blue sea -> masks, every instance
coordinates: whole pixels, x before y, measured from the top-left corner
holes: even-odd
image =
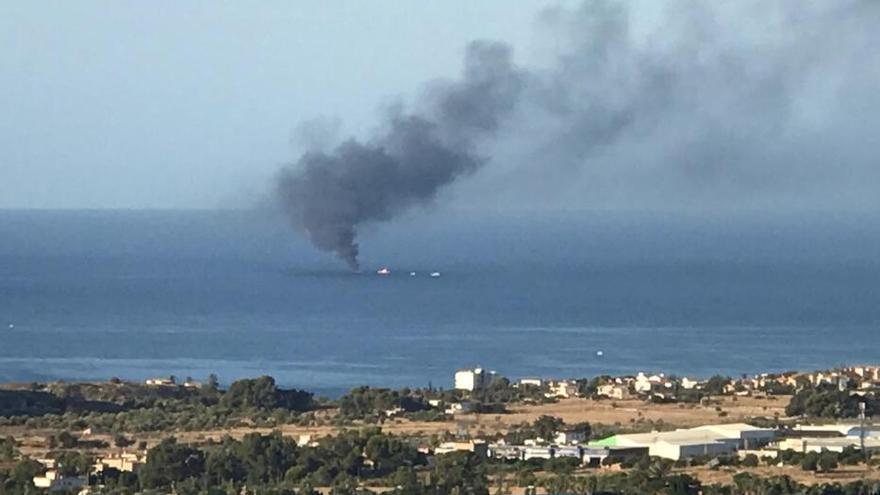
[[[766,215],[757,213],[711,216],[639,213],[490,213],[445,211],[420,211],[390,225],[367,226],[361,234],[364,273],[351,273],[333,257],[317,251],[273,213],[261,211],[0,211],[0,381],[138,379],[166,375],[202,379],[215,372],[225,384],[237,378],[270,374],[281,384],[333,396],[357,385],[450,387],[455,368],[482,366],[508,376],[574,377],[654,371],[701,376],[833,367],[845,363],[880,363],[880,219],[860,214]],[[388,265],[393,275],[376,277],[375,269]]]

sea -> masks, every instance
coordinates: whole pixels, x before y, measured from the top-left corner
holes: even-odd
[[[238,378],[272,375],[281,386],[300,388],[333,398],[356,386],[451,388],[455,369],[481,367],[514,379],[523,377],[570,378],[655,372],[701,377],[826,368],[847,364],[880,362],[880,218],[858,213],[767,214],[763,213],[688,214],[637,212],[541,212],[419,211],[389,223],[363,226],[360,233],[363,269],[356,274],[331,255],[315,250],[303,235],[272,211],[6,211],[0,211],[0,382],[130,379],[172,375],[202,380],[214,372],[225,385]],[[389,276],[375,275],[382,266],[392,270]]]

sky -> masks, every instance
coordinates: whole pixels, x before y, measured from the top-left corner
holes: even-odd
[[[544,2],[495,0],[469,2],[386,0],[341,0],[329,2],[105,1],[50,2],[39,1],[0,1],[0,175],[0,208],[238,208],[260,201],[280,165],[294,161],[301,150],[300,123],[320,119],[343,135],[362,135],[371,129],[379,112],[416,91],[422,82],[458,73],[466,44],[476,38],[497,39],[528,47],[536,12],[545,6]]]
[[[880,135],[880,29],[880,3],[872,0],[743,2],[483,0],[479,2],[394,0],[310,2],[88,1],[0,1],[0,208],[73,209],[246,208],[271,202],[279,170],[292,167],[294,183],[303,151],[326,151],[351,136],[366,147],[394,140],[389,115],[408,115],[443,123],[444,139],[457,127],[454,120],[438,120],[434,88],[442,79],[447,96],[474,82],[461,74],[471,40],[491,40],[511,49],[511,72],[521,83],[521,90],[497,116],[497,129],[464,140],[477,166],[430,187],[422,198],[404,198],[363,221],[383,221],[416,211],[450,208],[489,210],[835,210],[880,211]]]

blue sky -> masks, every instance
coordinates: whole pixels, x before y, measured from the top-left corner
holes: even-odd
[[[311,138],[321,138],[324,128],[330,143],[352,136],[365,140],[379,133],[390,107],[418,102],[426,82],[458,76],[467,43],[476,39],[498,40],[513,46],[515,63],[528,70],[531,87],[497,137],[478,152],[489,162],[474,175],[442,189],[428,208],[595,210],[880,210],[880,136],[880,65],[875,54],[880,41],[880,2],[865,0],[808,3],[797,0],[728,2],[579,0],[434,0],[235,1],[19,1],[0,1],[0,208],[247,208],[270,201],[274,176],[306,149],[301,123],[313,121]]]
[[[242,2],[194,1],[82,1],[72,2],[12,1],[0,3],[0,167],[0,208],[186,208],[241,207],[257,201],[280,164],[295,161],[300,146],[293,137],[300,122],[316,118],[339,119],[341,135],[363,135],[373,126],[377,113],[400,97],[407,98],[426,80],[457,74],[466,42],[476,38],[497,39],[528,47],[535,15],[546,2],[497,0],[474,2],[422,1]]]

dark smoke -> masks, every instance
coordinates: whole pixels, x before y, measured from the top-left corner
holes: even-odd
[[[803,2],[798,0],[722,2],[665,0],[655,26],[639,33],[631,2],[591,0],[574,9],[546,9],[539,19],[556,43],[548,63],[528,71],[513,66],[507,46],[479,42],[469,47],[461,80],[430,88],[420,111],[392,114],[382,135],[369,142],[347,141],[330,153],[311,152],[282,173],[277,187],[285,210],[321,250],[331,251],[357,269],[357,232],[362,224],[388,220],[410,207],[430,201],[441,188],[479,169],[491,155],[495,163],[467,185],[478,207],[486,207],[485,191],[493,190],[492,203],[524,208],[573,208],[703,210],[753,208],[776,210],[785,207],[806,211],[826,207],[878,208],[880,197],[877,193],[880,113],[880,1]]]
[[[477,169],[486,161],[475,149],[478,140],[494,133],[499,126],[500,119],[511,110],[522,88],[521,75],[512,63],[509,49],[502,44],[475,42],[468,47],[463,75],[460,81],[430,88],[427,97],[427,109],[413,114],[396,113],[390,117],[385,133],[371,142],[363,143],[353,140],[345,141],[330,153],[316,152],[305,153],[295,166],[282,170],[277,187],[284,208],[295,224],[305,229],[313,243],[320,249],[334,253],[349,264],[352,269],[358,270],[357,228],[366,222],[387,221],[406,208],[432,200],[440,188]]]

